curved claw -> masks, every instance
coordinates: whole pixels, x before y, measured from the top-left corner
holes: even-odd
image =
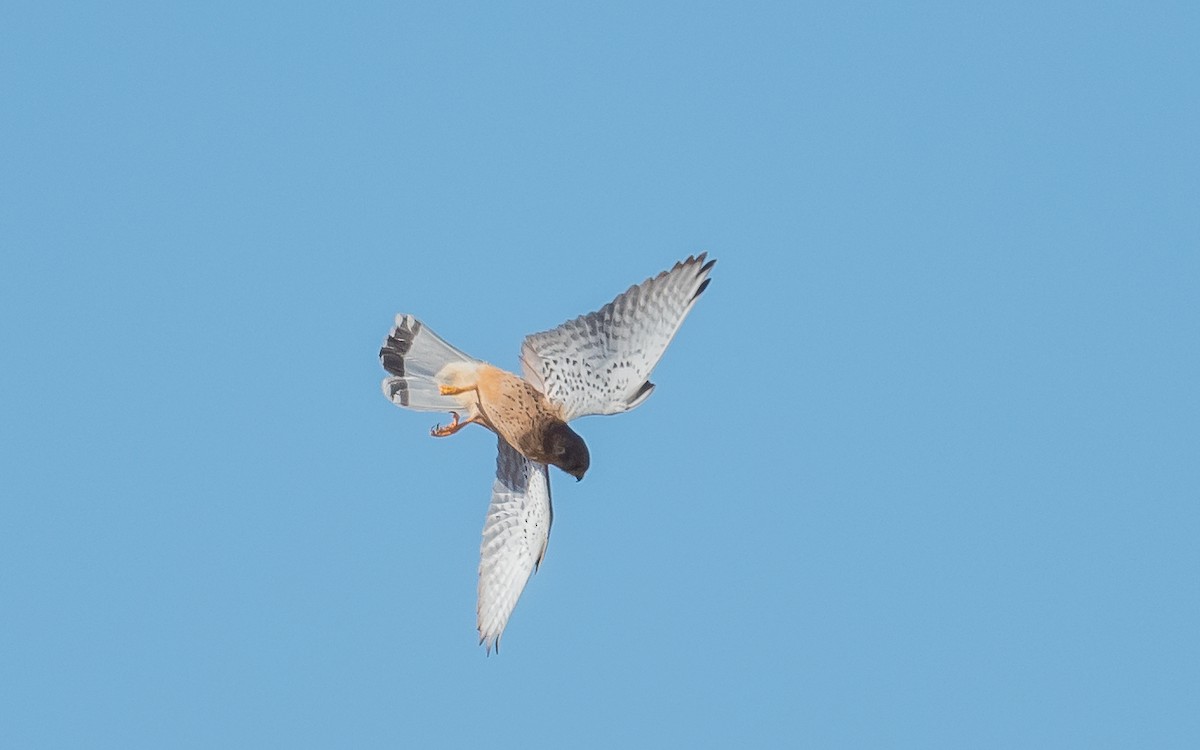
[[[431,436],[436,437],[443,437],[451,435],[461,427],[459,419],[459,413],[452,411],[453,422],[449,425],[443,428],[440,424],[436,424],[431,430]]]

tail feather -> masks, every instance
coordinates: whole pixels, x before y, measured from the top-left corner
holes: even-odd
[[[397,405],[416,410],[433,411],[451,411],[462,407],[461,398],[440,395],[439,385],[451,383],[448,375],[466,366],[473,368],[478,362],[448,343],[411,315],[399,314],[379,353],[381,364],[390,375],[382,380],[383,394]]]

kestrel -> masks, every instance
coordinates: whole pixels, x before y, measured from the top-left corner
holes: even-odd
[[[548,465],[554,465],[580,481],[591,464],[588,447],[568,423],[582,416],[627,412],[644,402],[656,386],[647,379],[707,284],[714,263],[701,254],[634,286],[597,311],[525,338],[520,352],[521,376],[477,360],[456,349],[411,315],[399,314],[378,355],[389,376],[382,379],[383,394],[396,405],[419,411],[445,411],[453,415],[451,424],[432,428],[434,437],[449,437],[470,424],[479,424],[498,435],[496,475],[482,537],[477,612],[480,642],[489,652],[496,648],[521,592],[545,555],[553,516]]]

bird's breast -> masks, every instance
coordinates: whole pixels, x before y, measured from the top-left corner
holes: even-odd
[[[528,458],[545,462],[547,457],[541,455],[543,442],[542,433],[549,424],[560,421],[557,409],[533,386],[514,374],[490,365],[480,367],[477,378],[477,388],[482,409],[488,420],[507,442]]]

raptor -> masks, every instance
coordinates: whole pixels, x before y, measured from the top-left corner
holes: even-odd
[[[569,423],[583,416],[621,413],[640,406],[656,387],[647,379],[706,286],[714,261],[701,254],[675,264],[671,269],[630,288],[600,309],[524,339],[520,353],[521,375],[478,360],[456,349],[411,315],[399,314],[378,355],[387,375],[382,382],[383,394],[397,406],[420,411],[450,412],[451,424],[432,428],[432,436],[446,438],[474,423],[497,434],[498,455],[491,501],[484,526],[479,571],[477,621],[481,645],[495,650],[525,584],[544,558],[553,516],[548,467],[552,465],[581,481],[591,463],[587,445]]]

